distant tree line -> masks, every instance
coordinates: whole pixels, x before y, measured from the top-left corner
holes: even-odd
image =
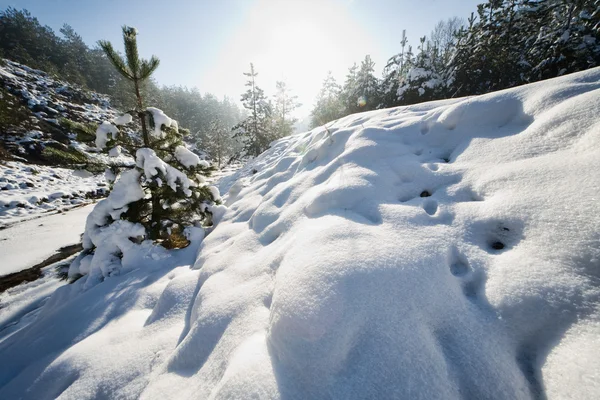
[[[242,154],[250,156],[257,156],[267,149],[272,141],[290,135],[294,129],[294,125],[298,120],[292,116],[292,112],[301,105],[297,100],[297,96],[293,95],[285,83],[279,80],[276,84],[276,93],[274,97],[274,103],[265,95],[263,90],[257,85],[256,78],[258,74],[251,62],[249,72],[243,74],[249,78],[246,83],[247,91],[243,93],[241,99],[248,115],[245,119],[233,128],[235,133],[234,137],[239,138],[243,145],[243,150]]]
[[[381,80],[374,75],[374,63],[367,55],[360,66],[353,64],[343,84],[338,84],[331,74],[326,77],[311,115],[311,126],[320,126],[330,121],[355,112],[411,104],[440,99],[482,94],[583,70],[600,65],[600,0],[490,0],[478,6],[477,13],[472,13],[467,22],[456,17],[439,23],[430,35],[420,38],[416,51],[409,45],[404,31],[400,39],[399,52],[387,61]]]

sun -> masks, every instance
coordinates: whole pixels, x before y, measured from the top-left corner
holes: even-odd
[[[303,106],[296,111],[298,117],[307,116],[312,108],[315,99],[328,72],[332,71],[338,82],[342,83],[348,68],[354,62],[360,61],[374,46],[365,30],[349,15],[342,2],[334,0],[257,0],[245,20],[232,35],[229,43],[223,47],[206,80],[207,91],[214,86],[223,89],[226,85],[227,93],[233,93],[234,98],[239,97],[235,93],[245,86],[245,78],[242,72],[247,72],[250,63],[253,63],[258,74],[257,83],[268,94],[274,94],[277,81],[284,81],[287,85],[298,97]]]

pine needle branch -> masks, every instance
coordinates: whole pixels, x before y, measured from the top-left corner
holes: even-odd
[[[122,75],[127,79],[132,80],[133,77],[126,64],[124,60],[114,49],[112,45],[109,41],[103,40],[98,40],[98,44],[104,52],[109,60],[121,75]]]

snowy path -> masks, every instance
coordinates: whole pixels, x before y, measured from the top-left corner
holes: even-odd
[[[88,205],[67,212],[29,220],[0,231],[0,276],[20,271],[33,266],[49,257],[59,248],[79,242],[80,236],[84,230],[86,217],[95,205]]]

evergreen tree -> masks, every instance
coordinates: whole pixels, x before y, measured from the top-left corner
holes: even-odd
[[[360,107],[358,104],[358,102],[360,95],[358,92],[357,83],[358,67],[355,62],[349,69],[343,86],[342,91],[340,96],[343,107],[343,114],[346,115],[352,114],[360,111]]]
[[[446,96],[448,77],[446,76],[447,72],[441,65],[439,61],[439,53],[436,47],[432,46],[425,36],[420,39],[419,52],[406,74],[401,79],[401,83],[397,93],[400,104],[411,104],[443,98]]]
[[[146,123],[146,115],[141,94],[140,89],[144,81],[148,80],[159,65],[159,59],[153,55],[150,60],[140,59],[137,47],[137,32],[135,28],[123,26],[123,34],[125,53],[125,59],[122,58],[114,49],[110,42],[102,40],[98,41],[99,46],[101,47],[117,71],[125,78],[129,80],[133,83],[137,102],[137,115],[140,120],[142,128],[143,142],[146,147],[150,147],[150,140]]]
[[[528,81],[539,80],[583,70],[600,65],[600,1],[572,0],[548,0],[541,2],[526,1],[524,7],[529,11],[524,18],[530,29],[530,34],[524,46],[528,46],[527,58],[528,64],[532,67]]]
[[[152,107],[144,108],[144,102],[140,92],[140,87],[157,68],[159,61],[154,55],[149,61],[138,58],[136,29],[123,26],[126,59],[120,56],[109,42],[101,41],[100,44],[115,67],[122,75],[133,82],[137,104],[134,114],[139,117],[142,128],[141,136],[124,129],[119,130],[116,126],[126,126],[133,120],[129,113],[116,119],[113,124],[106,122],[99,126],[96,136],[96,145],[100,148],[109,149],[109,155],[114,156],[124,150],[136,158],[136,168],[122,173],[109,197],[97,206],[104,214],[105,220],[95,228],[100,229],[119,219],[142,225],[148,237],[170,248],[186,246],[189,242],[183,234],[184,228],[198,221],[210,222],[210,213],[206,207],[218,199],[218,194],[204,184],[202,175],[206,175],[210,170],[209,165],[185,147],[182,140],[185,130],[179,129],[177,122],[167,116],[160,110]]]
[[[458,97],[468,95],[479,90],[479,74],[481,66],[479,65],[481,56],[477,54],[476,45],[478,38],[478,27],[475,23],[477,19],[474,13],[472,13],[468,20],[468,28],[464,28],[459,30],[456,35],[456,40],[457,44],[454,53],[449,62],[449,68],[452,75],[452,84],[449,95],[451,97]]]
[[[332,75],[331,71],[329,71],[324,81],[321,89],[318,95],[315,106],[311,112],[311,126],[312,128],[323,125],[329,122],[342,117],[344,115],[343,105],[341,99],[341,88]]]
[[[293,117],[292,114],[294,110],[301,106],[296,95],[292,95],[290,90],[287,86],[285,82],[277,81],[276,84],[276,90],[274,112],[274,128],[278,137],[284,137],[293,133],[295,123],[297,122],[297,118]]]
[[[362,111],[374,110],[380,106],[382,100],[380,83],[378,79],[374,74],[374,70],[375,64],[369,55],[367,55],[361,64],[361,67],[357,75],[356,85],[359,96],[357,100],[358,105]]]
[[[232,134],[231,129],[226,126],[223,120],[219,118],[216,118],[211,121],[209,132],[202,137],[203,150],[207,152],[211,159],[217,163],[217,167],[220,168],[225,164],[228,159],[234,155],[235,146]]]
[[[403,30],[402,34],[402,38],[400,42],[401,46],[401,52],[391,57],[387,63],[383,70],[383,77],[381,85],[382,107],[391,107],[399,105],[398,92],[401,78],[406,74],[405,65],[405,52],[407,41],[406,30]]]
[[[272,121],[272,105],[267,99],[263,90],[256,85],[256,78],[257,74],[252,63],[250,63],[250,73],[243,73],[249,78],[246,84],[248,90],[242,95],[241,100],[244,106],[248,111],[249,115],[246,119],[234,127],[235,137],[241,138],[244,144],[243,152],[247,155],[253,156],[257,156],[266,150],[271,142],[277,138]]]

